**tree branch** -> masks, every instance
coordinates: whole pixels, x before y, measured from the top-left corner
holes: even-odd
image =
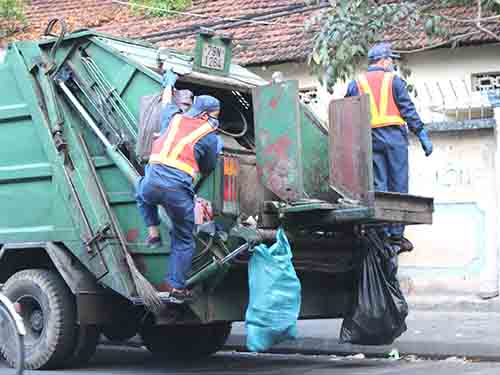
[[[440,13],[440,17],[441,17],[445,20],[457,23],[464,23],[468,24],[469,23],[473,23],[477,22],[477,19],[465,19],[457,18],[441,14]],[[499,19],[500,19],[500,15],[496,15],[498,16],[494,16],[484,17],[479,20],[482,22],[486,22],[493,21]]]
[[[482,11],[482,0],[477,0],[477,7],[478,9],[476,23],[476,27],[481,31],[491,36],[497,40],[500,41],[500,36],[497,35],[491,31],[487,29],[481,25]]]

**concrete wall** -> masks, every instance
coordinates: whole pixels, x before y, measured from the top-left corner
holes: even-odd
[[[486,72],[499,72],[500,50],[499,46],[493,45],[487,45],[450,49],[440,49],[414,54],[407,55],[405,58],[415,78],[414,81],[421,80],[434,81],[465,80],[470,88],[471,74]]]
[[[410,146],[410,193],[414,194],[435,197],[434,223],[430,226],[411,226],[407,228],[406,235],[415,245],[415,249],[412,253],[400,255],[401,276],[406,277],[410,292],[435,292],[440,289],[458,293],[465,292],[488,294],[494,293],[498,289],[497,248],[497,198],[495,162],[496,144],[493,129],[445,132],[435,132],[431,134],[435,149],[431,157],[425,158],[420,145],[413,137]]]
[[[486,296],[496,295],[498,288],[498,276],[499,272],[498,251],[500,228],[497,215],[498,209],[497,187],[500,182],[500,165],[496,132],[492,129],[433,132],[431,136],[436,150],[430,158],[425,157],[419,143],[412,136],[410,147],[410,189],[413,194],[435,197],[435,213],[433,226],[415,226],[407,228],[407,235],[415,244],[414,252],[400,256],[400,273],[409,292],[421,293],[430,292],[463,293],[470,292]],[[453,120],[453,114],[436,117],[436,113],[424,107],[430,102],[421,88],[423,82],[439,82],[447,102],[441,107],[475,106],[490,105],[480,94],[471,98],[471,74],[500,71],[500,48],[496,46],[484,46],[430,51],[408,56],[407,62],[413,73],[410,82],[417,83],[419,109],[425,121]],[[298,79],[302,88],[319,87],[320,98],[314,108],[325,121],[328,101],[332,98],[309,73],[306,64],[288,63],[261,68],[257,66],[251,70],[269,79],[274,71],[282,71],[288,79]],[[462,83],[463,91],[458,93],[463,103],[449,103],[451,86],[449,81]],[[338,84],[332,97],[341,97],[345,94],[346,84]],[[468,89],[469,98],[465,93]]]

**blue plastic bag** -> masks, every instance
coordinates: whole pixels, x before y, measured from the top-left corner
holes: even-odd
[[[255,247],[249,263],[249,304],[247,309],[245,322],[247,331],[247,347],[250,351],[259,352],[267,350],[272,346],[286,340],[297,338],[297,320],[299,315],[301,302],[301,286],[292,263],[292,254],[289,243],[282,228],[277,231],[276,243],[269,247],[262,245]]]

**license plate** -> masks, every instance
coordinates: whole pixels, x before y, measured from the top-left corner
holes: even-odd
[[[202,67],[219,70],[224,70],[225,51],[224,47],[217,46],[215,45],[205,44],[203,48],[202,59],[202,64],[201,62]]]

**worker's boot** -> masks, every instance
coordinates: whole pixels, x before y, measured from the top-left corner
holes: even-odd
[[[408,239],[403,236],[393,236],[389,237],[389,243],[394,246],[397,246],[398,250],[398,254],[405,252],[410,252],[412,251],[414,247],[413,245]]]
[[[173,287],[168,283],[164,281],[160,284],[156,286],[156,288],[160,297],[167,297],[170,302],[175,303],[181,304],[193,297],[191,291],[187,289],[178,289]]]

